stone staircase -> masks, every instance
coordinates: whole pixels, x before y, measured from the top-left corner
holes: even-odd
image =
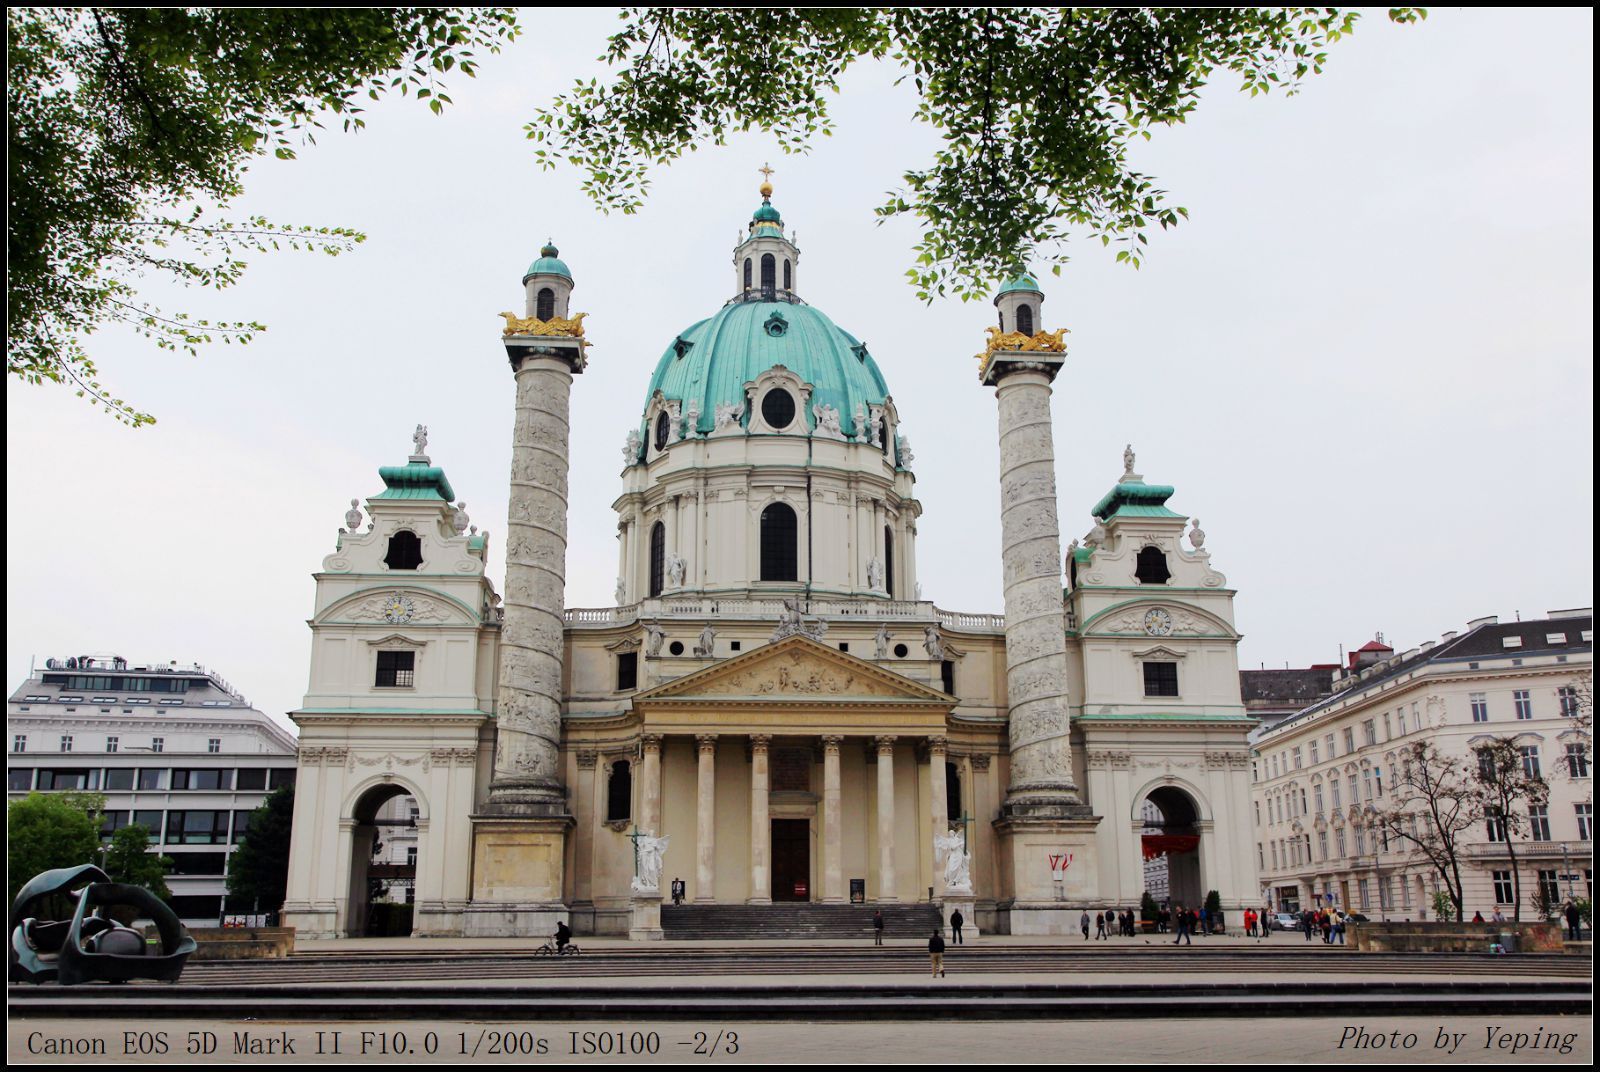
[[[871,943],[873,937],[873,913],[877,908],[883,911],[885,938],[925,938],[942,923],[939,907],[931,904],[829,905],[806,903],[777,903],[766,905],[687,904],[679,906],[664,904],[661,909],[662,927],[666,940],[858,939]]]

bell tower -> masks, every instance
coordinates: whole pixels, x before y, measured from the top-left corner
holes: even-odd
[[[734,264],[736,275],[735,301],[796,301],[799,251],[791,236],[784,236],[782,215],[770,202],[773,189],[770,179],[773,170],[765,166],[761,170],[765,177],[759,188],[763,201],[753,214],[746,233],[734,250]]]

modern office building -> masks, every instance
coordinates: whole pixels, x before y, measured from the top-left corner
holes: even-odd
[[[8,699],[8,800],[17,800],[32,791],[95,791],[106,795],[104,837],[108,842],[114,830],[137,822],[151,830],[152,848],[175,861],[167,880],[179,916],[193,925],[215,924],[222,913],[228,858],[245,835],[247,818],[277,786],[293,783],[297,771],[295,738],[258,710],[220,676],[199,665],[131,661],[111,654],[48,659]]]

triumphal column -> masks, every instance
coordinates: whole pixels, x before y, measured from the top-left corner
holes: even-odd
[[[1093,832],[1098,820],[1083,801],[1074,781],[1059,527],[1054,472],[1051,385],[1065,361],[1064,331],[1039,331],[1043,295],[1029,276],[1007,283],[995,300],[1000,320],[980,361],[980,382],[996,389],[999,425],[1002,538],[1009,729],[1009,780],[1000,816],[995,823],[1001,856],[999,913],[1010,933],[1068,933],[1079,910],[1096,896]]]
[[[562,713],[564,588],[568,498],[569,399],[573,376],[582,372],[586,363],[582,316],[567,315],[573,280],[554,247],[547,245],[525,274],[526,308],[522,318],[506,312],[503,341],[517,384],[509,503],[504,610],[499,646],[494,773],[484,810],[474,817],[473,899],[466,918],[466,934],[547,935],[568,912],[563,901],[565,837],[573,822],[558,761]]]

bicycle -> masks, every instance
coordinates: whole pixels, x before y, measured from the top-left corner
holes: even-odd
[[[554,941],[550,940],[534,951],[536,955],[548,955],[571,956],[579,955],[581,951],[576,944],[570,942],[564,947],[558,949]]]

